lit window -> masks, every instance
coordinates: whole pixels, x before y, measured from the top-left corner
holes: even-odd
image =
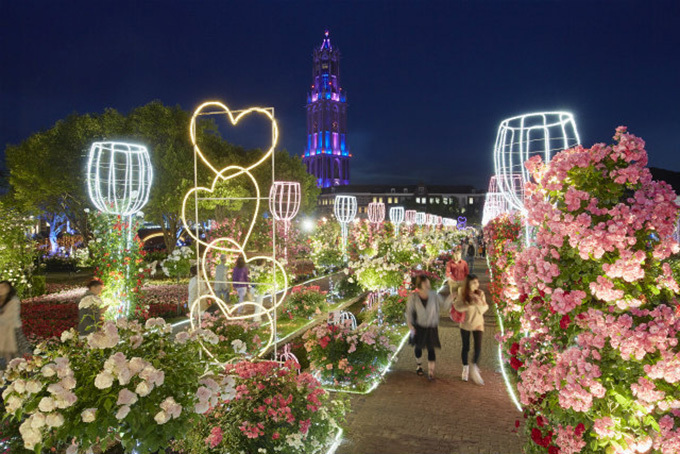
[[[392,197],[388,197],[388,203],[391,204],[392,204]]]
[[[438,205],[440,202],[440,198],[436,198],[435,201]]]
[[[429,199],[430,204],[434,204],[434,198],[430,197],[430,201]]]
[[[381,196],[379,199],[380,204],[381,203],[383,203],[383,199]]]
[[[377,202],[377,198],[375,197],[373,197],[373,203],[376,203]]]
[[[473,197],[469,197],[469,204],[472,205],[473,203]]]
[[[443,204],[448,204],[448,198],[444,197],[443,200]]]

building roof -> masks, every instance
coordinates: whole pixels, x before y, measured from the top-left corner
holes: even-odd
[[[407,189],[407,193],[415,193],[419,187],[424,187],[427,193],[468,194],[484,194],[485,191],[476,189],[470,185],[440,185],[386,184],[359,185],[354,184],[350,185],[337,186],[326,188],[322,188],[322,194],[363,193],[384,193],[389,194],[393,188],[396,193],[403,193],[404,189]]]

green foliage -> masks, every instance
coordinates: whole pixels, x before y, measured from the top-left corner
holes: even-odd
[[[31,239],[29,233],[33,223],[29,217],[0,203],[0,259],[0,280],[9,280],[16,289],[20,297],[37,293],[32,292],[33,272],[35,268],[34,263],[37,256],[36,242]]]
[[[132,217],[132,226],[128,225],[127,219],[120,216],[104,214],[97,211],[90,213],[89,220],[95,239],[89,244],[92,261],[95,266],[94,272],[95,276],[103,281],[104,289],[101,296],[103,301],[109,308],[108,317],[119,316],[114,310],[122,310],[121,302],[127,302],[128,314],[121,314],[128,317],[133,314],[138,301],[145,272],[143,268],[142,247],[140,239],[135,232],[128,245],[128,233],[130,229],[137,233],[140,223],[139,217]]]
[[[282,318],[287,318],[292,320],[294,318],[310,318],[325,308],[326,299],[325,292],[321,292],[318,286],[311,286],[303,288],[299,287],[294,287],[284,302],[282,309]]]
[[[340,227],[337,222],[319,220],[314,231],[309,237],[310,253],[311,258],[318,270],[326,270],[336,268],[341,266],[343,262],[340,240],[341,236]]]
[[[373,305],[367,312],[367,316],[369,320],[378,320],[378,312],[381,313],[383,322],[392,325],[396,324],[405,325],[406,297],[401,295],[390,295],[385,298],[379,303]]]

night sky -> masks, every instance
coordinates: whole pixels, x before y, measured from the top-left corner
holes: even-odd
[[[321,44],[324,30],[329,28],[332,44],[342,50],[341,83],[348,96],[348,143],[354,156],[351,166],[352,182],[470,184],[484,189],[493,170],[492,153],[498,123],[505,118],[537,110],[568,110],[574,113],[583,145],[610,141],[616,126],[623,124],[646,140],[651,166],[680,171],[680,1],[452,1],[440,2],[412,1],[261,2],[255,1],[64,1],[0,0],[0,144],[16,143],[72,113],[102,112],[107,106],[125,112],[155,99],[190,110],[208,99],[219,99],[234,109],[257,105],[275,107],[282,133],[280,147],[301,155],[305,145],[305,102],[311,80],[312,48]]]

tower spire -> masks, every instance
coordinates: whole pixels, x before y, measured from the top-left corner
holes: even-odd
[[[332,47],[329,36],[329,31],[325,30],[322,45],[313,51],[313,80],[307,102],[307,145],[302,159],[307,168],[307,172],[315,176],[319,187],[325,187],[349,184],[349,160],[351,156],[349,149],[346,143],[347,123],[346,118],[347,106],[345,93],[341,87],[339,74],[340,52],[337,48]]]

